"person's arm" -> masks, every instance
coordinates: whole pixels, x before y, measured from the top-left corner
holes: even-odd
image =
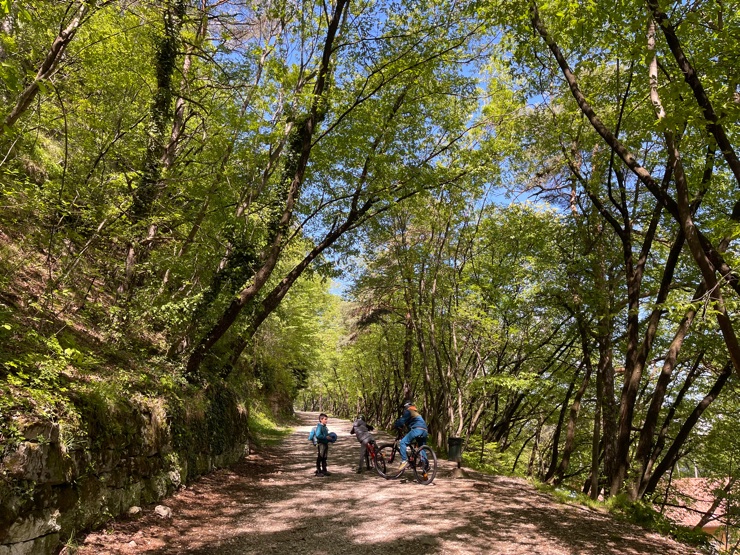
[[[404,410],[404,411],[401,417],[395,422],[394,427],[395,428],[402,428],[408,424],[408,421],[410,417],[410,413],[408,410]]]

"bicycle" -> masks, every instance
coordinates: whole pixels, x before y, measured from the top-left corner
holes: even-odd
[[[431,484],[436,475],[437,467],[437,458],[432,448],[427,445],[416,446],[412,443],[407,449],[408,467],[400,469],[401,459],[399,443],[404,435],[399,431],[393,443],[380,445],[377,449],[376,458],[376,472],[387,479],[397,479],[409,468],[413,469],[416,481],[424,485]]]
[[[385,461],[378,457],[379,450],[375,440],[371,439],[367,445],[365,455],[365,462],[367,468],[373,467],[379,475],[385,477],[386,467]]]

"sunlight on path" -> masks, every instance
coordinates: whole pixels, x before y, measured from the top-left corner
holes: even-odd
[[[360,444],[349,434],[350,422],[330,418],[329,429],[337,433],[338,441],[330,447],[328,465],[332,477],[314,477],[315,449],[306,439],[318,413],[298,413],[300,423],[280,446],[252,455],[231,469],[214,472],[162,503],[174,509],[171,521],[157,520],[149,507],[139,521],[122,520],[109,527],[109,533],[92,533],[79,551],[80,555],[129,554],[287,555],[406,554],[636,555],[640,554],[689,555],[697,552],[672,541],[617,521],[593,509],[556,504],[520,478],[490,477],[467,471],[467,478],[452,479],[453,462],[441,461],[437,479],[429,486],[418,485],[410,474],[397,481],[386,481],[373,472],[355,474]]]

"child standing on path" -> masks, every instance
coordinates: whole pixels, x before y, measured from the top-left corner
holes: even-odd
[[[316,470],[315,475],[318,477],[322,477],[331,475],[327,468],[328,449],[330,441],[329,433],[327,428],[328,416],[322,412],[319,416],[319,422],[316,428],[317,451]]]

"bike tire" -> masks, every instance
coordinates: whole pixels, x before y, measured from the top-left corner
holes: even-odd
[[[394,444],[384,444],[377,447],[376,454],[376,470],[378,474],[386,479],[395,479],[399,477],[403,474],[404,470],[400,469],[401,459],[399,448]]]
[[[385,460],[380,456],[379,448],[376,444],[373,448],[373,454],[372,459],[373,463],[373,467],[378,474],[382,477],[385,477],[386,473],[386,465]]]
[[[437,457],[431,447],[426,445],[419,447],[416,451],[416,463],[413,467],[415,478],[420,484],[427,485],[431,484],[436,475],[437,469]],[[421,464],[425,460],[427,464]]]

